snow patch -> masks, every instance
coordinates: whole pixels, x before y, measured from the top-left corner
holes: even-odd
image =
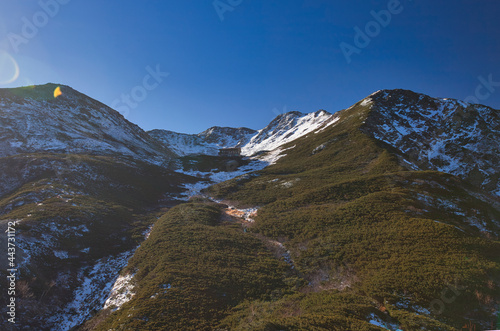
[[[379,317],[373,313],[368,317],[369,319],[369,321],[368,322],[373,325],[380,327],[387,330],[396,331],[402,331],[397,324],[389,323],[385,322]]]
[[[365,98],[361,103],[360,105],[363,106],[368,106],[372,104],[373,104],[373,100],[370,98]]]
[[[134,286],[131,282],[135,274],[129,274],[127,275],[120,275],[114,284],[109,296],[104,305],[103,309],[112,309],[112,311],[119,310],[124,304],[132,299],[135,294],[133,291]]]
[[[319,133],[324,131],[325,130],[329,127],[335,124],[340,120],[340,116],[337,116],[331,120],[325,125],[317,130],[315,133]]]
[[[93,311],[100,310],[105,303],[112,287],[116,279],[116,274],[125,266],[135,250],[117,255],[101,259],[92,267],[83,267],[80,273],[81,285],[74,290],[73,300],[47,321],[54,326],[51,330],[60,331],[68,330],[79,325],[88,319],[91,315]]]
[[[215,171],[208,172],[192,171],[176,170],[178,172],[202,179],[202,180],[196,183],[188,184],[183,184],[182,186],[185,190],[177,200],[187,201],[194,196],[202,195],[201,191],[215,184],[223,182],[261,170],[270,165],[275,164],[278,160],[287,155],[282,153],[288,150],[295,148],[295,145],[286,149],[278,148],[263,155],[255,156],[248,158],[251,160],[247,165],[239,167],[236,171],[228,172],[213,172]]]
[[[436,99],[421,95],[417,101],[402,94],[385,92],[376,97],[376,115],[371,117],[373,124],[368,128],[372,136],[390,145],[404,153],[410,155],[410,161],[423,169],[429,169],[441,171],[465,178],[476,178],[482,181],[479,185],[500,197],[500,182],[497,178],[499,158],[498,149],[499,132],[498,128],[500,124],[495,110],[481,105],[472,105],[453,99]]]
[[[55,250],[54,253],[54,255],[60,259],[67,259],[68,257],[68,252],[64,251],[59,251]]]
[[[242,155],[253,155],[261,151],[268,151],[273,150],[287,143],[304,136],[319,129],[327,120],[331,119],[333,115],[323,111],[304,115],[300,113],[288,113],[279,116],[274,120],[265,128],[259,131],[247,144],[242,147]]]

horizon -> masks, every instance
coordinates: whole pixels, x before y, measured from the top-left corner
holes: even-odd
[[[429,1],[393,0],[365,2],[333,3],[323,0],[292,0],[285,5],[276,3],[239,1],[228,4],[226,0],[191,3],[165,3],[156,1],[138,4],[129,0],[120,2],[42,0],[35,3],[8,3],[0,16],[0,87],[39,85],[49,81],[61,82],[111,107],[145,130],[160,129],[194,134],[213,126],[262,128],[277,115],[291,111],[308,113],[323,109],[331,113],[344,109],[377,90],[406,89],[438,98],[475,99],[494,109],[500,109],[500,72],[496,63],[500,48],[496,40],[500,30],[500,8],[495,1],[440,3]]]

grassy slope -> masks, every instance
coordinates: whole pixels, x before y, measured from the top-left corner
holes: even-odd
[[[121,309],[103,319],[99,330],[165,329],[182,330],[382,330],[367,322],[373,317],[404,330],[455,330],[470,322],[485,326],[492,321],[492,312],[499,297],[499,257],[498,226],[489,220],[500,220],[500,213],[482,193],[453,176],[431,171],[409,171],[399,165],[398,157],[383,145],[361,133],[359,129],[369,110],[358,105],[353,109],[345,111],[338,125],[289,144],[286,157],[260,172],[259,176],[246,176],[211,187],[207,193],[243,206],[262,206],[250,233],[242,233],[240,227],[234,224],[220,222],[218,206],[201,202],[191,203],[173,208],[157,222],[150,238],[140,247],[125,272],[135,273],[135,297]],[[291,252],[295,269],[287,268],[272,256],[260,240],[265,237],[282,241]],[[482,232],[468,223],[471,218],[485,221],[488,232]],[[430,315],[419,313],[423,308],[432,310]],[[323,143],[324,148],[318,152],[312,152]]]
[[[98,330],[116,329],[121,330],[212,330],[222,318],[226,316],[230,308],[246,300],[279,298],[290,287],[286,284],[287,276],[285,264],[273,258],[258,239],[242,231],[240,226],[220,221],[220,208],[216,204],[199,202],[177,206],[165,214],[156,224],[150,237],[138,250],[130,262],[125,272],[135,273],[136,291],[134,298],[115,313],[104,323],[99,326]]]
[[[341,288],[342,282],[348,282],[360,301],[367,300],[384,311],[385,318],[398,322],[404,330],[412,330],[421,325],[426,329],[446,329],[441,323],[458,328],[468,321],[484,325],[490,324],[491,314],[499,298],[499,257],[498,226],[489,221],[500,219],[499,210],[475,197],[475,189],[464,184],[455,177],[433,171],[419,172],[407,171],[400,166],[396,156],[358,130],[368,110],[359,106],[344,112],[342,119],[337,126],[294,142],[289,147],[296,145],[277,164],[262,171],[261,176],[226,182],[211,188],[209,193],[237,202],[241,205],[263,205],[252,231],[283,240],[292,253],[297,270],[311,285],[303,291],[319,292],[312,295],[326,301],[336,296],[334,288]],[[322,319],[349,318],[356,314],[347,312],[339,313],[334,310],[317,312],[319,307],[306,304],[311,295],[261,305],[260,317],[283,328],[313,328],[315,317]],[[447,283],[465,287],[442,309],[437,305],[431,320],[414,314],[418,307],[429,308],[447,287]],[[242,309],[223,324],[233,329],[249,327],[241,316],[250,315],[250,308]],[[481,233],[465,221],[472,216],[485,221],[491,233]],[[307,307],[291,318],[286,319],[286,306],[295,303]],[[453,212],[442,201],[453,202],[464,216]],[[414,308],[398,309],[395,305],[408,300]],[[324,143],[328,144],[321,152],[313,154],[312,150]],[[323,329],[330,329],[333,323],[323,325]]]

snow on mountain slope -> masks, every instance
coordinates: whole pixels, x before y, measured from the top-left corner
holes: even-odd
[[[328,125],[333,124],[331,120],[334,116],[322,110],[317,112],[306,114],[298,112],[291,112],[277,116],[268,126],[261,130],[257,131],[246,128],[231,128],[213,127],[196,135],[185,134],[164,130],[154,130],[148,132],[151,136],[176,153],[181,156],[194,154],[217,155],[220,148],[241,147],[243,155],[248,156],[255,154],[262,151],[271,151],[287,143],[319,129],[328,122]]]
[[[178,155],[181,156],[196,154],[213,155],[217,155],[218,151],[218,147],[215,145],[207,143],[203,138],[193,134],[186,134],[165,130],[161,130],[157,129],[157,130],[148,131],[148,134],[169,148]]]
[[[0,89],[0,157],[24,153],[46,152],[72,154],[121,155],[129,156],[157,163],[162,162],[173,153],[153,139],[137,126],[127,121],[122,115],[105,105],[66,86],[59,86],[63,94],[54,99],[54,91],[58,85],[50,84],[38,86],[9,89]]]
[[[180,156],[196,154],[213,155],[218,155],[219,148],[234,147],[239,147],[249,141],[256,131],[246,128],[213,127],[198,134],[187,134],[174,132],[166,130],[153,130],[148,132],[149,135],[173,151]]]
[[[499,172],[500,156],[500,111],[485,106],[465,103],[457,100],[432,98],[428,96],[404,90],[378,91],[362,101],[361,105],[372,108],[363,128],[365,132],[397,149],[406,156],[409,161],[422,169],[433,169],[460,176],[471,183],[500,196],[500,176]]]
[[[216,126],[209,129],[198,134],[198,136],[204,138],[205,141],[209,143],[216,144],[217,146],[240,147],[246,144],[257,131],[247,128],[238,128],[220,127]]]
[[[176,197],[173,199],[188,201],[192,196],[203,195],[201,191],[215,184],[230,180],[238,177],[245,178],[249,178],[252,176],[259,176],[254,173],[276,163],[281,158],[286,156],[285,152],[296,147],[294,146],[284,149],[278,147],[272,151],[248,157],[249,162],[247,165],[237,166],[237,168],[231,171],[212,171],[206,172],[195,170],[189,170],[187,171],[183,169],[176,171],[191,176],[201,178],[203,180],[193,184],[185,184],[184,187],[186,191],[180,194],[182,198]]]
[[[242,147],[242,153],[245,155],[251,155],[264,150],[270,151],[275,149],[282,145],[299,138],[320,128],[327,121],[332,118],[333,115],[323,110],[321,110],[313,113],[305,114],[298,112],[291,112],[277,116],[266,128],[259,131],[247,144]]]

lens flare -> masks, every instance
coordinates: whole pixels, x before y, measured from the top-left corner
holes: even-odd
[[[20,72],[19,66],[14,58],[8,53],[6,51],[0,50],[0,85],[4,85],[12,83],[18,79]]]
[[[56,98],[60,96],[61,94],[62,96],[62,93],[60,87],[58,86],[54,91],[54,98]]]

